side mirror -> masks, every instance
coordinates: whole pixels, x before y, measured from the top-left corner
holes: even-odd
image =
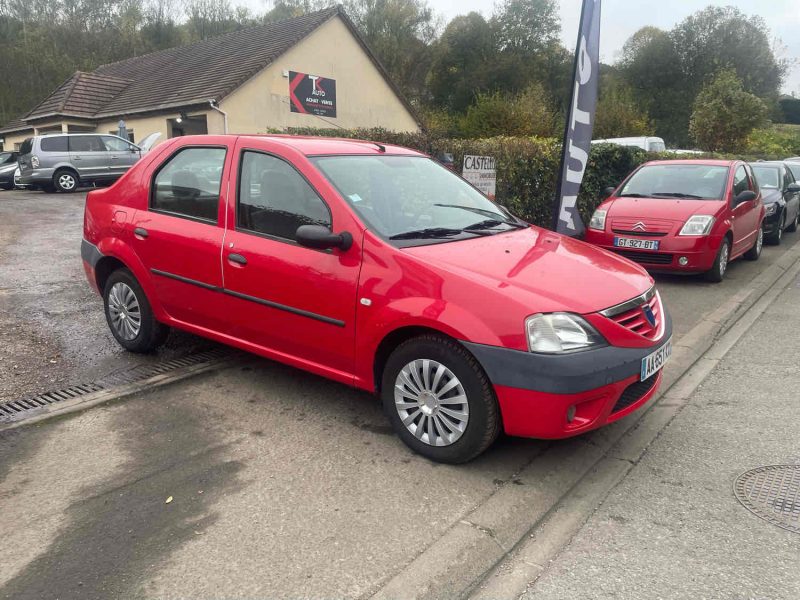
[[[344,251],[348,250],[353,244],[353,239],[351,234],[347,232],[343,232],[339,234],[334,234],[328,227],[317,225],[302,225],[297,230],[295,236],[297,242],[303,246],[316,249],[324,249],[337,248]]]
[[[787,188],[787,192],[790,193],[796,193],[800,192],[800,183],[796,182],[790,184]]]
[[[603,189],[603,197],[604,199],[609,197],[615,192],[616,188],[612,186],[610,186]]]
[[[757,198],[757,194],[750,190],[746,190],[741,192],[735,197],[734,202],[734,206],[737,206],[743,203],[752,201]]]

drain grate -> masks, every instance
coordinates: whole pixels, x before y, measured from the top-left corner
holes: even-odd
[[[233,357],[238,352],[225,348],[218,348],[158,363],[141,365],[111,374],[93,382],[80,384],[0,404],[0,424],[19,421],[36,414],[51,405],[122,385],[134,383],[185,368],[226,359]]]
[[[774,465],[760,467],[746,472],[739,476],[734,483],[734,492],[738,501],[755,515],[789,531],[800,533],[800,465]]]

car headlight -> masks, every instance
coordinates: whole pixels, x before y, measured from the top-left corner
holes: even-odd
[[[765,207],[766,212],[765,214],[766,216],[770,216],[775,214],[777,209],[777,203],[766,204]]]
[[[603,231],[605,229],[605,225],[607,210],[596,209],[592,216],[589,224],[589,228]]]
[[[536,314],[526,319],[525,325],[529,351],[534,352],[551,354],[569,352],[587,349],[591,347],[606,344],[605,339],[588,323],[584,319],[577,315],[567,313]]]
[[[704,215],[696,215],[689,218],[679,233],[680,236],[698,236],[707,235],[710,231],[715,221],[714,216]]]
[[[38,156],[34,155],[31,158],[31,167],[35,169],[35,168],[39,168],[40,163],[39,160]]]

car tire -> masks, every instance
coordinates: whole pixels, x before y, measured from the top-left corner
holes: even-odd
[[[476,359],[462,346],[452,339],[434,333],[409,339],[398,346],[387,360],[382,376],[381,395],[384,409],[396,433],[414,451],[436,462],[455,464],[467,462],[481,454],[494,442],[500,431],[500,412],[491,382]]]
[[[149,353],[164,344],[169,333],[169,328],[156,320],[148,300],[137,280],[129,270],[123,268],[115,271],[109,276],[104,287],[103,296],[106,319],[113,336],[122,347],[133,353]]]
[[[45,185],[40,188],[44,193],[51,194],[56,193],[56,190],[57,191],[55,187],[51,185]]]
[[[758,231],[757,238],[755,243],[743,256],[748,260],[753,261],[757,261],[760,257],[762,251],[764,238],[763,230],[763,226],[761,226]]]
[[[58,191],[64,193],[71,193],[76,191],[79,185],[80,181],[77,173],[69,169],[60,169],[53,175],[53,187]]]
[[[14,185],[13,183],[10,183],[6,184],[0,184],[0,189],[7,191],[13,190],[15,186]]]
[[[785,226],[785,212],[780,220],[779,224],[775,231],[766,240],[770,245],[774,245],[776,246],[781,244],[783,233]]]
[[[792,233],[796,232],[798,228],[798,224],[800,223],[800,214],[798,214],[795,218],[793,222],[787,227],[786,231]]]
[[[728,237],[724,237],[717,254],[713,265],[711,269],[705,273],[706,280],[716,283],[722,282],[726,273],[730,255],[730,242]]]

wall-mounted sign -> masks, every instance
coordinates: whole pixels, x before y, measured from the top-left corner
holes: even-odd
[[[465,155],[462,176],[475,187],[491,199],[494,200],[496,193],[496,177],[495,158],[488,156],[481,156]]]
[[[308,74],[289,71],[289,93],[291,112],[331,117],[336,117],[336,80]]]

